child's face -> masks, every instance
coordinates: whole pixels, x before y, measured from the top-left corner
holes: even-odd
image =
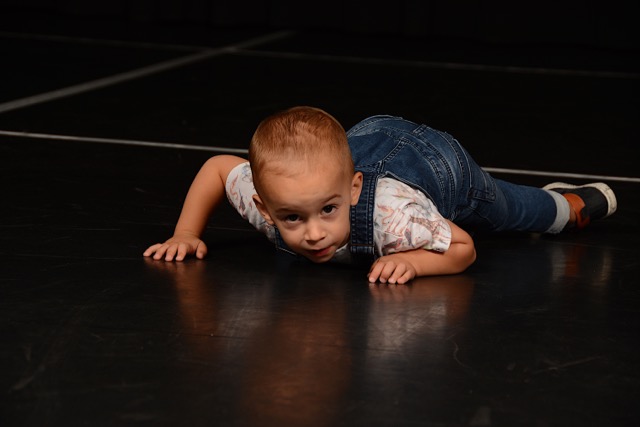
[[[338,249],[349,241],[350,229],[350,206],[357,204],[362,184],[362,173],[357,173],[351,177],[344,173],[334,159],[317,159],[319,164],[327,165],[326,167],[309,169],[305,162],[289,163],[278,166],[285,167],[291,172],[286,174],[265,173],[261,180],[261,196],[255,196],[256,205],[269,224],[276,226],[285,242],[292,250],[316,263],[321,263],[330,260]]]

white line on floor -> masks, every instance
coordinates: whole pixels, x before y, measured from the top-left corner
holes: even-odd
[[[128,81],[200,61],[223,54],[234,52],[240,49],[245,49],[277,39],[289,36],[291,32],[277,32],[243,42],[215,49],[209,49],[189,55],[161,62],[144,67],[98,79],[39,94],[18,99],[0,104],[0,113],[2,113],[82,93]]]
[[[147,147],[191,150],[227,154],[245,155],[249,152],[247,149],[211,146],[192,145],[173,143],[107,138],[90,137],[66,135],[49,134],[0,130],[0,136],[6,136],[50,140],[78,142],[85,142]],[[634,177],[627,177],[560,172],[527,170],[490,167],[483,167],[488,172],[495,173],[512,174],[534,176],[543,176],[592,180],[640,183],[640,178]]]
[[[514,169],[490,167],[483,167],[484,170],[493,173],[497,173],[512,174],[534,176],[543,176],[567,178],[583,179],[603,181],[608,181],[629,182],[640,183],[640,178],[630,177],[624,177],[603,175],[583,174],[571,173],[563,172],[541,171]]]
[[[310,54],[294,52],[258,51],[244,50],[257,45],[251,41],[245,46],[238,45],[227,47],[231,50],[235,50],[236,55],[248,56],[311,60],[379,65],[405,66],[440,69],[528,74],[574,76],[604,78],[640,79],[640,73],[603,70],[589,70],[531,67],[502,65],[475,64],[456,62],[404,60],[316,54]],[[199,51],[215,49],[207,46],[128,41],[41,34],[31,34],[12,32],[0,32],[0,37],[57,42],[62,42],[124,47],[190,51]],[[284,35],[289,36],[296,32],[284,32],[276,33],[276,38],[280,38]],[[265,41],[272,41],[268,37]]]
[[[162,148],[180,149],[200,151],[206,151],[222,153],[245,154],[249,153],[247,149],[239,149],[224,147],[218,147],[194,145],[183,144],[164,142],[160,142],[120,139],[92,137],[65,135],[49,134],[0,130],[0,135],[7,136],[51,140],[78,142],[87,142],[108,144],[149,147]]]
[[[576,77],[613,78],[628,79],[640,79],[640,73],[609,71],[550,68],[477,64],[432,61],[389,59],[312,54],[286,52],[238,50],[237,55],[259,57],[332,62],[336,62],[390,66],[404,66],[416,68],[427,68],[453,70],[508,73],[517,74],[554,75]]]

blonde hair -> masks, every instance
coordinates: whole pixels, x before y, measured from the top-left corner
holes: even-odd
[[[303,106],[298,106],[273,114],[262,121],[258,126],[252,138],[249,149],[249,159],[255,187],[259,190],[261,177],[265,172],[284,173],[288,171],[284,168],[279,169],[272,163],[289,164],[298,161],[304,161],[310,167],[322,167],[316,162],[320,158],[326,158],[327,154],[334,156],[336,164],[340,164],[345,174],[354,175],[354,166],[345,131],[341,124],[330,114],[318,108]]]

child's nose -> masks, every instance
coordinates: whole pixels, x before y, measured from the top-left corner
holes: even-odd
[[[326,236],[326,232],[322,226],[319,222],[320,221],[312,220],[308,222],[306,229],[305,239],[309,241],[316,241],[320,240]]]

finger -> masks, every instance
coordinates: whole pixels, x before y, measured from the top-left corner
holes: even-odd
[[[177,244],[171,244],[173,245],[169,245],[166,251],[165,258],[166,261],[173,261],[179,245]]]
[[[386,283],[389,277],[393,271],[395,267],[395,263],[391,262],[381,262],[376,263],[373,267],[369,277],[370,282],[374,282],[378,281],[381,283]]]
[[[196,248],[196,257],[199,259],[203,259],[206,255],[208,253],[208,249],[205,243],[201,241],[200,241],[197,247]]]
[[[161,246],[157,248],[153,257],[154,260],[159,260],[163,258],[166,252],[168,245],[164,244],[162,244]]]
[[[400,280],[404,275],[407,271],[406,265],[402,264],[398,264],[395,268],[394,270],[391,274],[388,280],[390,284],[391,283],[394,284],[399,283]]]
[[[405,284],[412,280],[414,278],[414,274],[410,271],[406,271],[399,279],[398,277],[397,283],[400,284]]]
[[[186,256],[188,252],[188,245],[184,243],[180,243],[177,247],[177,255],[175,258],[176,261],[183,261]]]
[[[369,281],[370,283],[374,283],[380,280],[380,276],[382,273],[386,264],[384,261],[381,261],[382,258],[378,258],[373,264],[370,271],[369,272]]]
[[[383,267],[383,263],[377,262],[372,265],[372,266],[368,275],[369,282],[371,283],[375,283],[378,279],[381,271]]]
[[[397,266],[395,262],[387,262],[389,263],[385,263],[380,273],[379,281],[382,283],[386,283],[392,275],[395,270]]]
[[[143,256],[147,256],[146,257],[150,256],[155,253],[155,251],[163,244],[158,243],[149,247],[143,252]]]

